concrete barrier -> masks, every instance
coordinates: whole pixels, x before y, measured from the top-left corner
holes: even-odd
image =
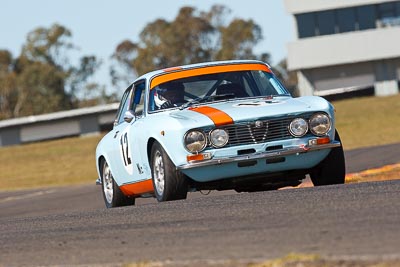
[[[0,121],[0,146],[6,146],[32,142],[59,138],[71,136],[75,136],[98,133],[102,131],[111,130],[119,104],[118,103],[78,109],[58,112],[47,114],[32,116],[18,118]]]

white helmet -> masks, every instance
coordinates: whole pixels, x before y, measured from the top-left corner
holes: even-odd
[[[184,101],[184,87],[182,83],[172,82],[168,82],[159,85],[154,88],[155,89],[154,96],[154,102],[157,108],[157,109],[161,109],[179,106],[176,104],[182,104]]]

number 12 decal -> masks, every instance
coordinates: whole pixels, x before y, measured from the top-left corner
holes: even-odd
[[[125,134],[121,135],[120,142],[122,154],[125,166],[131,165],[132,163],[131,159],[129,156],[129,149],[128,140],[128,136],[127,131]]]

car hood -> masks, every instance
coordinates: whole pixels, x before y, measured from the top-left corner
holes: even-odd
[[[271,99],[266,98],[248,99],[212,103],[189,108],[182,110],[176,110],[170,113],[170,116],[176,119],[185,121],[185,124],[192,124],[197,127],[215,124],[222,122],[221,125],[230,123],[258,119],[256,118],[274,117],[297,114],[306,112],[321,111],[329,112],[331,108],[330,104],[324,98],[312,96],[310,97],[301,97],[297,98],[287,97],[278,97]],[[221,118],[221,122],[217,120]]]

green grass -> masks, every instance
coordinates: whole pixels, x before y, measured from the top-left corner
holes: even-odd
[[[336,112],[336,127],[340,134],[343,143],[344,149],[352,149],[362,147],[374,146],[400,142],[400,94],[387,97],[366,97],[333,102]]]
[[[8,190],[29,188],[93,183],[97,177],[95,166],[95,148],[102,135],[95,136],[68,138],[23,145],[0,148],[0,190]],[[369,97],[339,101],[333,103],[336,109],[337,127],[342,139],[345,149],[380,145],[400,142],[400,95],[386,97]]]
[[[94,136],[69,138],[35,143],[17,146],[13,146],[0,148],[0,190],[31,188],[47,186],[55,186],[71,184],[75,184],[94,183],[97,177],[95,166],[95,148],[101,136]]]

